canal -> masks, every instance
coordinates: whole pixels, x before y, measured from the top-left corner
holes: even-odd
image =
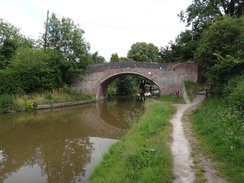
[[[30,112],[23,112],[12,114],[0,114],[0,182],[7,183],[23,183],[46,182],[50,183],[65,182],[80,182],[84,183],[88,181],[90,174],[93,169],[102,159],[103,154],[107,152],[109,147],[120,139],[127,131],[131,124],[137,122],[144,110],[144,103],[136,100],[115,99],[87,105],[71,107]]]

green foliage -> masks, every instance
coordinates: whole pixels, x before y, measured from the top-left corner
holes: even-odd
[[[11,68],[18,77],[21,84],[21,88],[27,93],[43,92],[47,90],[52,90],[52,88],[56,88],[62,85],[60,76],[58,74],[56,69],[55,71],[55,67],[52,68],[49,62],[51,60],[51,56],[46,52],[42,50],[38,50],[30,49],[26,48],[28,49],[18,49],[18,53],[12,61],[10,65]]]
[[[243,75],[236,77],[229,80],[227,85],[225,86],[225,90],[224,90],[228,97],[229,101],[229,105],[234,107],[234,110],[239,111],[243,114],[244,114],[244,75]]]
[[[158,62],[159,59],[158,58],[159,51],[158,48],[151,43],[148,44],[144,42],[138,42],[134,44],[133,44],[127,55],[127,57],[134,60],[135,61],[155,62]]]
[[[77,63],[78,68],[80,67],[84,67],[90,63],[88,63],[89,59],[89,55],[88,52],[90,48],[89,44],[85,41],[83,37],[84,31],[69,18],[65,18],[63,17],[60,21],[57,17],[54,13],[53,13],[50,18],[48,24],[46,21],[47,30],[47,34],[43,34],[43,42],[44,48],[49,49],[54,49],[60,53],[64,58],[64,60],[71,62]]]
[[[52,93],[50,92],[46,94],[44,98],[48,100],[52,100],[53,98]]]
[[[6,95],[0,95],[0,113],[10,112],[13,111],[18,111],[19,109],[18,105],[15,103],[14,98],[10,95],[4,94]]]
[[[125,76],[121,76],[116,82],[116,89],[117,95],[127,95],[135,93],[135,88],[136,84],[133,76],[131,75],[123,75]]]
[[[110,83],[107,89],[107,93],[109,97],[111,97],[116,96],[117,92],[116,91],[116,82],[115,81],[111,83]]]
[[[243,158],[244,150],[244,138],[243,117],[239,111],[232,110],[232,106],[229,105],[227,99],[209,98],[204,101],[202,106],[191,115],[191,120],[193,123],[193,128],[196,134],[197,134],[197,138],[200,142],[199,146],[201,149],[203,151],[213,158],[221,174],[226,176],[230,182],[244,182]]]
[[[6,38],[3,43],[2,47],[0,47],[0,69],[2,69],[6,67],[9,63],[9,62],[15,53],[17,49],[17,44],[15,40],[12,40],[8,38]]]
[[[142,182],[151,182],[155,183],[160,182],[173,182],[173,171],[172,158],[169,146],[167,145],[170,135],[171,129],[170,131],[171,126],[169,122],[170,116],[176,111],[173,107],[167,104],[159,103],[149,105],[146,111],[139,121],[139,123],[135,123],[131,128],[125,137],[124,137],[117,143],[110,148],[109,153],[104,156],[104,159],[100,165],[96,167],[90,179],[90,183],[97,182],[112,182],[116,183],[123,182],[133,182],[137,183]]]
[[[25,105],[25,109],[29,111],[31,111],[35,109],[36,108],[36,104],[30,101],[27,101]]]
[[[20,40],[21,38],[20,30],[11,24],[7,22],[0,18],[0,45],[1,47],[6,39],[16,40]]]
[[[198,45],[198,40],[192,37],[192,33],[193,34],[190,30],[185,30],[185,31],[180,33],[180,35],[178,35],[175,41],[175,43],[171,42],[170,41],[170,46],[166,46],[165,48],[161,48],[160,51],[161,62],[183,62],[190,61],[193,59],[195,51]]]
[[[105,62],[105,58],[99,55],[98,52],[96,52],[91,55],[92,59],[92,63],[90,64],[101,64]]]
[[[69,94],[73,100],[74,99],[76,101],[89,100],[94,99],[94,96],[86,94],[84,94],[80,91],[75,90],[71,88],[65,87],[62,89],[63,92]]]
[[[198,83],[196,83],[191,81],[185,80],[187,81],[184,81],[185,88],[188,96],[191,101],[193,100],[201,88],[200,84]]]
[[[242,38],[244,37],[244,16],[238,19],[227,16],[222,17],[216,18],[215,22],[214,22],[202,33],[200,41],[199,46],[196,51],[195,60],[199,63],[205,68],[211,67],[218,62],[216,54],[224,57],[228,55],[238,58],[244,59],[243,53],[244,51],[244,43]]]
[[[21,81],[16,72],[12,69],[7,69],[3,70],[0,70],[0,95],[3,94],[23,94],[24,92],[21,86]]]
[[[228,1],[224,0],[219,0],[215,1],[211,0],[194,0],[190,6],[185,10],[187,11],[181,11],[179,15],[178,15],[183,22],[187,22],[188,26],[192,23],[194,23],[194,29],[196,32],[200,32],[209,25],[209,24],[215,16],[222,16],[227,15],[240,17],[243,13],[243,1],[241,0],[232,0]]]
[[[33,48],[34,43],[31,39],[27,38],[19,33],[19,30],[10,24],[0,19],[0,66],[4,70],[0,70],[0,94],[15,94],[32,93],[50,91],[53,89],[62,87],[66,85],[70,86],[75,79],[81,79],[78,74],[84,71],[84,67],[89,64],[96,63],[100,63],[104,62],[104,58],[100,57],[97,52],[91,55],[88,54],[89,44],[85,42],[83,37],[84,31],[79,28],[70,18],[63,18],[60,20],[53,14],[47,26],[47,37],[43,40],[44,44],[45,50]]]
[[[119,60],[120,62],[119,57],[117,53],[115,53],[111,55],[110,62],[119,62]]]
[[[218,55],[219,63],[210,68],[209,73],[208,71],[207,75],[210,81],[213,85],[213,88],[212,93],[221,94],[225,93],[224,92],[224,85],[227,84],[228,80],[235,76],[243,74],[244,68],[244,60],[235,59],[235,58],[228,56],[225,58],[219,56]]]
[[[7,22],[0,18],[0,69],[4,69],[9,63],[12,58],[15,54],[16,51],[18,47],[32,48],[34,45],[34,40],[27,38],[23,35],[21,34],[19,29]]]

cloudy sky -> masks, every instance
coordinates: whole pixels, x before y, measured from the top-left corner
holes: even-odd
[[[185,10],[191,4],[192,0],[0,0],[0,18],[1,18],[21,29],[22,33],[37,40],[44,31],[44,23],[46,19],[48,9],[50,13],[55,13],[60,19],[61,17],[70,18],[85,31],[84,37],[86,41],[90,43],[91,47],[90,53],[94,53],[96,51],[108,61],[113,53],[118,53],[119,57],[126,57],[131,45],[137,42],[141,42],[152,43],[159,48],[167,45],[170,40],[174,41],[177,35],[182,31],[186,29],[185,24],[180,22],[180,19],[176,16],[181,10]]]

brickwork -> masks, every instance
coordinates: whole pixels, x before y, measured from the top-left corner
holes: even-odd
[[[192,63],[154,63],[140,62],[126,61],[124,62],[118,62],[108,63],[104,64],[92,65],[88,67],[89,73],[81,75],[84,79],[83,81],[76,81],[73,87],[78,90],[82,91],[87,94],[95,94],[97,100],[107,98],[107,88],[110,83],[117,78],[122,75],[139,75],[144,77],[154,82],[158,86],[160,91],[160,95],[165,95],[173,93],[176,91],[180,91],[180,94],[182,94],[183,82],[185,80],[189,80],[194,82],[198,82],[198,64]]]

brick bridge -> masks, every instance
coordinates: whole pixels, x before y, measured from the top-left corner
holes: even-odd
[[[137,75],[145,77],[153,82],[159,87],[160,95],[165,95],[174,93],[175,91],[179,91],[182,96],[183,81],[186,80],[197,82],[198,80],[198,65],[194,63],[153,63],[143,62],[125,61],[123,62],[115,62],[102,64],[92,65],[88,66],[89,73],[81,75],[85,79],[82,81],[76,81],[73,86],[74,88],[83,92],[87,94],[95,94],[97,100],[99,100],[107,98],[107,88],[110,83],[122,75]]]

